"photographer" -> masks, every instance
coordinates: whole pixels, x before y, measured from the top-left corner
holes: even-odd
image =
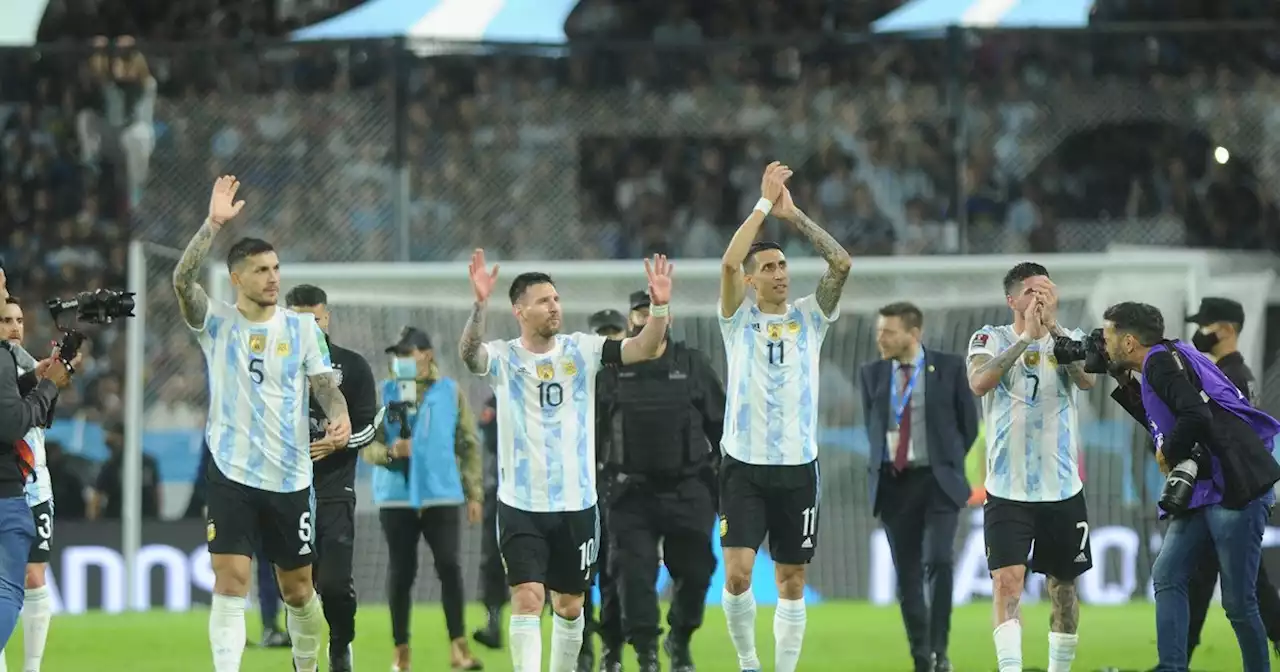
[[[20,376],[16,351],[6,339],[0,342],[0,559],[0,626],[0,642],[7,642],[15,628],[25,598],[25,578],[27,561],[36,532],[32,514],[25,495],[25,486],[36,465],[30,449],[25,442],[20,443],[32,428],[47,425],[52,407],[60,389],[69,385],[72,368],[54,356],[40,362],[29,372]],[[4,270],[0,265],[0,305],[8,300]]]
[[[1211,544],[1220,564],[1223,606],[1236,633],[1245,672],[1269,670],[1268,641],[1258,609],[1256,586],[1263,534],[1274,498],[1272,487],[1280,478],[1280,467],[1271,456],[1274,436],[1280,432],[1280,422],[1254,408],[1214,363],[1187,343],[1163,339],[1164,321],[1158,308],[1128,301],[1106,309],[1102,331],[1108,368],[1120,385],[1111,396],[1152,434],[1158,463],[1169,476],[1159,501],[1162,517],[1172,518],[1152,572],[1156,601],[1158,672],[1178,672],[1188,670],[1189,583],[1201,556]],[[1141,383],[1133,379],[1133,371],[1141,371]]]

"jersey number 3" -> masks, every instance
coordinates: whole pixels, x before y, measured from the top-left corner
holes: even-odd
[[[785,341],[778,341],[767,343],[768,359],[770,365],[780,365],[784,363],[785,351]]]
[[[248,371],[251,378],[255,384],[262,384],[264,380],[264,360],[254,357],[250,357],[248,361]]]

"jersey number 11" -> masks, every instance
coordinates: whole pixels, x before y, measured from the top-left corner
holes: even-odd
[[[785,349],[785,342],[779,341],[777,342],[770,342],[767,344],[769,365],[780,365],[784,363]]]

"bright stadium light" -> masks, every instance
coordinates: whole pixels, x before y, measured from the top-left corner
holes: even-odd
[[[1230,158],[1230,154],[1226,148],[1220,146],[1214,149],[1214,159],[1219,164],[1226,164]]]

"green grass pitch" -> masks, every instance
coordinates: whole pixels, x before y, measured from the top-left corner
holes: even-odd
[[[107,615],[99,613],[54,617],[43,672],[83,672],[87,670],[117,670],[131,672],[183,672],[213,669],[207,641],[207,611],[181,613],[156,612]],[[852,602],[829,602],[809,607],[808,629],[799,670],[818,672],[899,672],[911,670],[899,610]],[[1155,632],[1153,606],[1143,603],[1116,607],[1088,607],[1082,608],[1079,653],[1073,671],[1082,672],[1105,669],[1147,670],[1155,664]],[[995,669],[989,603],[976,603],[955,609],[951,636],[952,658],[958,672],[987,672]],[[360,610],[355,660],[359,672],[384,672],[390,669],[391,646],[388,615],[384,605],[367,605]],[[448,671],[448,652],[442,613],[435,604],[416,608],[413,625],[415,671]],[[1194,670],[1229,672],[1242,669],[1234,637],[1220,607],[1215,604],[1204,634],[1204,643],[1193,662]],[[719,608],[708,608],[705,627],[693,639],[699,672],[737,672],[736,661]],[[1029,670],[1047,666],[1047,605],[1036,604],[1024,610],[1024,661]],[[246,672],[286,672],[292,669],[287,649],[262,650],[251,644],[241,667]],[[760,608],[757,635],[765,670],[772,670],[772,609]],[[507,651],[480,652],[487,670],[511,670]],[[9,670],[21,670],[21,632],[17,632],[7,653]],[[248,613],[250,641],[256,641],[259,631],[256,612]],[[473,607],[468,613],[468,628],[481,622],[481,610]],[[550,619],[544,619],[543,635],[550,635]],[[634,669],[634,659],[627,659],[628,669]]]

